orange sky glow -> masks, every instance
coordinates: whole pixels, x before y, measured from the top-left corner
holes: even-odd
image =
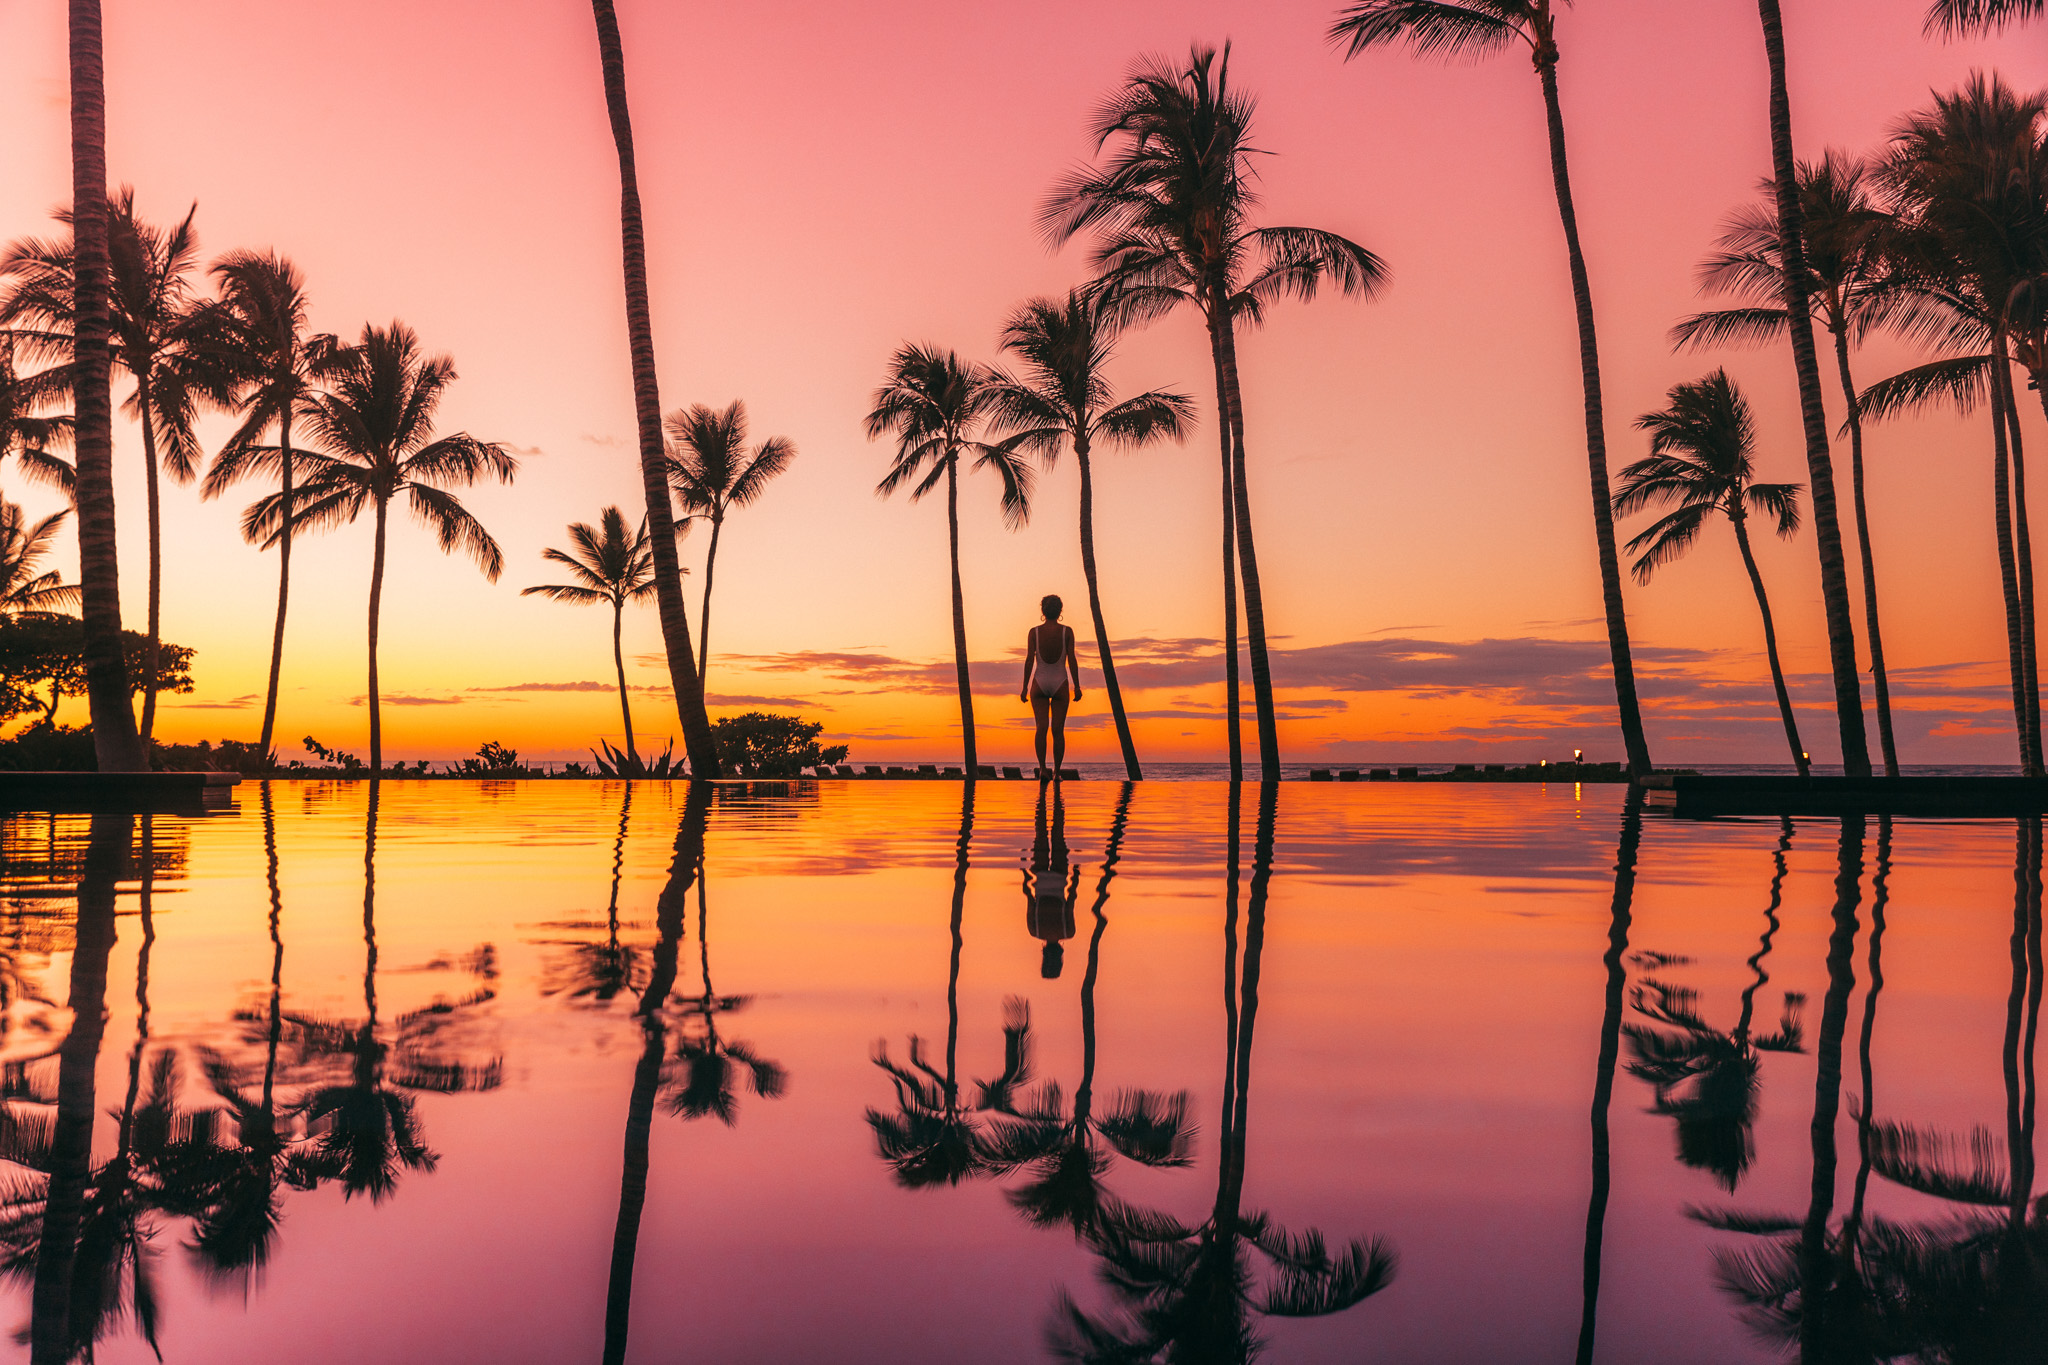
[[[1448,68],[1386,53],[1344,64],[1323,41],[1331,4],[1143,0],[1003,8],[931,4],[684,6],[620,4],[646,209],[663,408],[745,399],[757,434],[792,437],[797,463],[721,540],[710,683],[714,711],[797,709],[870,762],[957,758],[942,507],[874,498],[889,453],[860,428],[889,351],[925,339],[987,361],[1011,307],[1082,279],[1085,250],[1047,251],[1033,213],[1057,174],[1088,153],[1086,116],[1136,55],[1231,39],[1234,80],[1258,93],[1265,220],[1337,229],[1386,258],[1393,284],[1381,301],[1283,304],[1242,344],[1249,462],[1288,761],[1620,758],[1599,623],[1571,312],[1534,77],[1519,56]],[[459,366],[443,426],[509,444],[525,461],[517,485],[465,494],[508,556],[496,586],[409,525],[395,531],[382,626],[387,756],[450,758],[495,738],[533,759],[570,760],[619,729],[605,613],[519,597],[568,523],[639,498],[618,258],[617,182],[588,7],[571,2],[279,5],[250,0],[106,3],[110,171],[155,219],[196,205],[204,250],[274,246],[307,273],[317,327],[345,334],[400,316]],[[1804,479],[1789,358],[1781,350],[1673,355],[1665,331],[1699,304],[1692,267],[1768,166],[1764,65],[1754,6],[1583,2],[1563,20],[1561,77],[1605,364],[1611,460],[1642,453],[1632,422],[1675,384],[1725,363],[1759,408],[1763,478]],[[1182,387],[1206,408],[1187,445],[1101,459],[1098,532],[1105,605],[1144,757],[1204,761],[1222,753],[1215,444],[1199,325],[1171,317],[1125,339],[1115,373],[1121,388]],[[1987,435],[1978,423],[1938,416],[1878,427],[1869,441],[1871,503],[1905,762],[2009,761]],[[1628,596],[1653,751],[1666,764],[1779,758],[1754,604],[1725,531]],[[1923,40],[1924,0],[1800,0],[1785,15],[1799,153],[1876,148],[1896,117],[1985,66],[2026,90],[2048,85],[2048,47],[2037,28],[1978,43]],[[239,539],[240,504],[172,487],[166,499],[165,636],[198,649],[195,693],[164,700],[160,739],[253,738],[260,721],[276,562]],[[1020,762],[1031,739],[1016,663],[1041,594],[1062,593],[1086,637],[1071,463],[1046,476],[1029,527],[1007,533],[982,476],[963,487],[963,566],[984,760]],[[361,749],[368,524],[312,539],[297,552],[278,737]],[[62,7],[0,7],[0,235],[44,233],[69,184]],[[1835,757],[1813,540],[1758,545],[1815,759]],[[627,624],[641,745],[677,731],[651,609]],[[139,437],[117,425],[124,613],[139,626],[144,602]],[[1088,667],[1070,755],[1107,760],[1116,746]],[[1866,382],[1924,357],[1880,338],[1856,359]],[[5,493],[40,514],[57,503],[9,474]],[[2039,405],[2021,394],[2031,448],[2048,451]]]

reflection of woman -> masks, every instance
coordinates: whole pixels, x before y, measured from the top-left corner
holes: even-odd
[[[1081,869],[1070,866],[1064,832],[1064,805],[1058,787],[1053,788],[1050,800],[1051,821],[1048,827],[1048,799],[1043,787],[1037,804],[1035,839],[1030,863],[1023,875],[1023,887],[1027,903],[1027,929],[1032,936],[1043,941],[1042,975],[1046,980],[1059,977],[1063,964],[1062,942],[1075,934],[1075,911]]]
[[[1073,628],[1058,623],[1064,604],[1056,594],[1042,598],[1043,621],[1028,632],[1021,698],[1032,706],[1035,723],[1034,742],[1040,778],[1056,777],[1064,758],[1064,725],[1069,703],[1080,698],[1081,692]],[[1052,772],[1046,772],[1048,730],[1050,729],[1053,749]]]

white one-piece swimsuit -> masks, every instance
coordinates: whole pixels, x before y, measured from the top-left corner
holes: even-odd
[[[1050,697],[1056,696],[1064,692],[1067,686],[1064,651],[1056,660],[1047,660],[1034,637],[1033,651],[1034,665],[1031,687],[1035,694]]]

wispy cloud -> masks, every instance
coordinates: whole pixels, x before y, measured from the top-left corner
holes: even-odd
[[[167,700],[168,705],[177,709],[212,709],[235,710],[244,709],[254,706],[261,698],[255,694],[249,694],[235,698],[215,700]]]
[[[573,681],[569,682],[526,682],[503,685],[467,688],[468,693],[562,692],[567,693],[592,692],[612,692],[616,685],[594,681]]]
[[[434,697],[406,694],[385,694],[380,697],[381,704],[391,706],[435,706],[460,704],[461,697]],[[364,706],[367,700],[366,695],[358,695],[351,698],[349,704],[353,706]]]

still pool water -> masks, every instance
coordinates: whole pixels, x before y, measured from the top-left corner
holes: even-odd
[[[1055,801],[1025,783],[665,784],[245,783],[235,810],[206,817],[0,816],[0,1294],[21,1359],[198,1362],[503,1362],[1518,1361],[2015,1360],[2044,1349],[2048,1225],[2033,1204],[2034,1051],[2042,988],[2040,822],[1673,821],[1628,810],[1621,789],[1074,783]]]

